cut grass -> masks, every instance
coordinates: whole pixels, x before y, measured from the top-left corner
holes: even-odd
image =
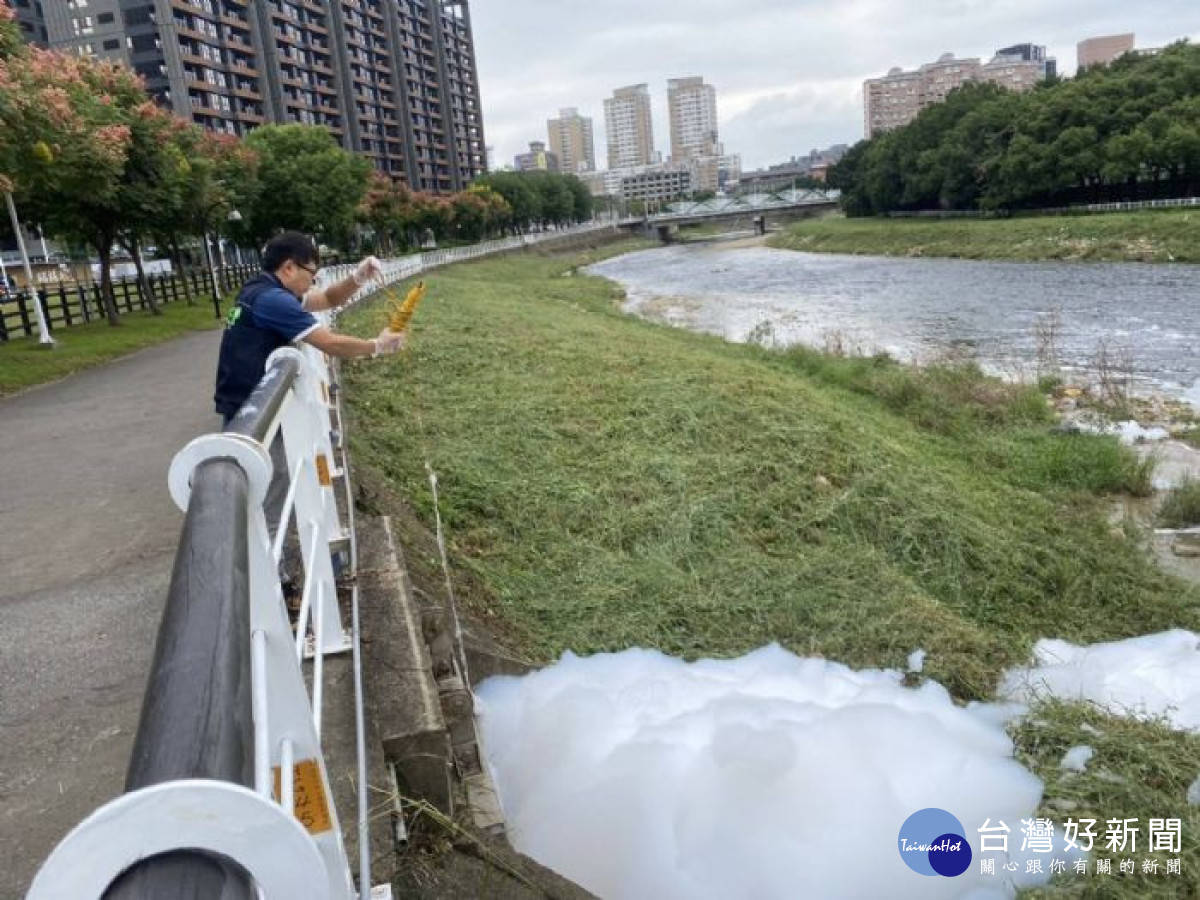
[[[803,251],[877,255],[955,257],[974,259],[1121,261],[1156,262],[1200,262],[1200,210],[1157,210],[1140,212],[973,220],[858,218],[827,217],[795,223],[768,241],[770,246]]]
[[[1060,823],[1066,818],[1095,820],[1095,839],[1086,876],[1069,869],[1047,888],[1023,893],[1021,897],[1054,900],[1065,898],[1133,898],[1153,900],[1195,896],[1200,877],[1200,845],[1194,837],[1200,827],[1200,807],[1189,806],[1184,799],[1200,758],[1200,736],[1172,731],[1163,723],[1110,716],[1088,704],[1050,702],[1041,705],[1014,728],[1018,759],[1045,783],[1045,798],[1039,814]],[[1150,819],[1181,819],[1180,852],[1148,852]],[[1137,851],[1112,852],[1105,842],[1109,819],[1137,819]],[[1083,773],[1068,772],[1059,765],[1068,748],[1087,744],[1096,751]],[[1098,859],[1111,859],[1113,875],[1095,874]],[[1134,859],[1136,869],[1131,876],[1118,873],[1121,859]],[[1168,859],[1180,860],[1181,875],[1165,874]],[[1157,873],[1143,873],[1144,860],[1157,860]],[[1017,827],[1009,839],[1021,840]],[[1048,871],[1049,854],[1042,866]]]
[[[424,461],[436,468],[459,600],[525,658],[546,663],[569,649],[583,654],[643,646],[690,658],[737,656],[771,641],[858,667],[904,667],[908,652],[927,649],[926,673],[963,699],[990,697],[1004,667],[1026,663],[1034,640],[1048,635],[1089,643],[1200,623],[1199,592],[1159,572],[1140,547],[1108,526],[1100,494],[1145,488],[1145,475],[1113,437],[1056,433],[1043,399],[960,366],[913,370],[886,359],[843,359],[805,351],[777,352],[647,323],[619,312],[620,290],[601,279],[576,274],[583,257],[517,255],[438,270],[414,324],[411,349],[396,359],[346,367],[353,453],[361,479],[386,482],[412,506],[401,512],[418,589],[437,596],[440,576],[427,534],[434,520]],[[1103,817],[1181,817],[1195,825],[1178,783],[1195,775],[1195,738],[1114,719],[1107,732],[1137,743],[1101,753],[1107,767],[1126,780],[1121,792],[1089,779]],[[1047,800],[1074,795],[1051,778],[1076,712],[1065,707],[1039,710],[1017,736],[1020,757],[1048,780]],[[385,311],[368,305],[343,316],[342,326],[365,335],[379,330]],[[1170,889],[1196,892],[1200,870],[1190,857]],[[1138,881],[1113,879],[1120,898],[1146,897]]]
[[[190,331],[211,329],[219,326],[210,301],[190,306],[183,303],[166,304],[160,317],[141,311],[123,314],[121,318],[122,326],[113,328],[104,321],[55,330],[55,349],[42,348],[36,337],[27,337],[0,344],[0,397],[35,385],[55,380],[146,347],[165,342]]]
[[[689,657],[737,655],[772,640],[857,665],[898,666],[915,646],[930,650],[930,673],[962,696],[986,696],[1003,667],[1024,660],[1034,640],[1046,634],[1090,642],[1197,622],[1196,593],[1158,573],[1138,548],[1108,530],[1093,493],[1142,487],[1130,454],[1109,437],[1055,434],[1027,393],[1009,393],[978,375],[936,374],[904,386],[905,370],[893,363],[833,360],[819,373],[806,359],[640,322],[616,310],[617,289],[598,278],[562,277],[580,261],[575,258],[516,256],[439,271],[414,326],[413,350],[401,359],[350,369],[348,397],[357,418],[355,460],[383,472],[428,522],[431,510],[423,465],[426,453],[439,473],[451,541],[484,590],[473,602],[504,619],[535,659],[644,645]],[[365,334],[378,329],[382,311],[358,309],[342,320]],[[844,371],[874,365],[884,373],[879,382]]]

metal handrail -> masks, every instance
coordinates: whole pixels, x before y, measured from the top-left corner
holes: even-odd
[[[192,492],[161,624],[125,787],[127,793],[162,782],[193,778],[214,779],[249,786],[252,782],[252,724],[249,657],[242,649],[249,644],[249,591],[246,516],[248,489],[245,472],[232,460],[213,459],[198,466],[193,476]],[[220,858],[190,850],[144,860],[127,870],[104,895],[105,900],[147,900],[167,896],[182,898],[254,898],[254,887],[244,870]]]
[[[254,390],[225,428],[226,433],[239,434],[257,442],[264,443],[276,424],[282,407],[299,374],[299,361],[285,358],[279,360],[269,368]]]

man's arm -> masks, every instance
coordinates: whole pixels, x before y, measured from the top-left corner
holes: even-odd
[[[363,284],[382,275],[382,266],[377,258],[369,255],[360,262],[353,273],[335,284],[321,290],[314,288],[303,297],[302,305],[305,310],[311,312],[326,310],[342,306]]]
[[[373,339],[364,339],[348,335],[338,334],[323,326],[319,326],[303,337],[303,341],[332,356],[345,359],[374,356],[396,352],[403,347],[405,340],[405,332],[397,333],[386,329]]]

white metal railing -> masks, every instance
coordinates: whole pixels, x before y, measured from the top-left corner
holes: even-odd
[[[207,536],[236,559],[245,559],[244,582],[224,591],[230,605],[248,596],[248,641],[242,652],[248,657],[252,730],[248,785],[212,777],[162,777],[128,788],[128,792],[98,809],[70,832],[46,860],[28,892],[28,900],[98,900],[121,874],[159,854],[187,851],[227,858],[249,873],[253,894],[273,900],[367,899],[371,889],[357,586],[350,587],[350,630],[342,619],[334,556],[347,552],[350,573],[357,564],[341,411],[331,361],[316,349],[306,344],[275,351],[261,382],[225,432],[197,437],[175,456],[168,477],[171,496],[187,515],[157,655],[165,653],[163,635],[183,570],[204,552],[193,497],[216,464],[239,469],[216,490],[216,506],[235,502],[227,484],[240,485],[246,530]],[[355,891],[321,745],[325,657],[350,651],[354,662],[358,764],[359,889]],[[383,261],[383,277],[355,293],[352,304],[396,281],[438,266],[616,227],[612,222],[592,224]],[[283,596],[279,569],[288,523],[296,525],[304,573],[298,617],[293,627]],[[289,481],[274,540],[263,504],[272,476],[270,446],[277,435],[282,439]],[[321,287],[345,278],[352,267],[339,266],[321,270]],[[194,602],[211,573],[203,572],[184,599]],[[311,693],[306,685],[302,664],[311,658]],[[333,484],[340,476],[344,488],[341,511]],[[175,711],[194,721],[198,710]],[[144,708],[138,751],[148,716]],[[121,897],[156,895],[131,891]]]

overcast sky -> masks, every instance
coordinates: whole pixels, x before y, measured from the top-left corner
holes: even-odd
[[[716,88],[721,141],[727,153],[740,153],[745,169],[761,167],[837,143],[853,143],[863,137],[862,82],[897,65],[910,70],[947,52],[987,60],[999,47],[1026,42],[1046,45],[1064,75],[1074,74],[1076,42],[1088,37],[1134,31],[1137,47],[1155,47],[1183,37],[1200,42],[1200,0],[744,0],[609,0],[603,3],[538,0],[479,0],[471,5],[486,138],[498,167],[506,165],[533,140],[547,141],[546,122],[563,107],[574,107],[593,119],[598,166],[605,168],[604,100],[618,86],[647,82],[652,98],[656,150],[669,155],[666,79],[699,75]]]

